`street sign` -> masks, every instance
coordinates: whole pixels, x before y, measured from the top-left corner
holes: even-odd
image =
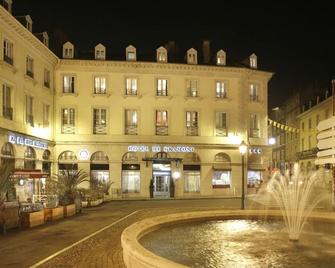
[[[317,136],[317,146],[320,151],[317,154],[317,158],[315,162],[316,165],[331,164],[335,164],[335,116],[334,116],[330,118],[319,122],[317,128],[319,132]]]

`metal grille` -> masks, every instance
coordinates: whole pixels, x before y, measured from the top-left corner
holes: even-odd
[[[139,134],[137,132],[137,126],[126,126],[125,129],[125,134],[128,135],[135,135]]]
[[[216,128],[216,136],[227,136],[227,129],[225,128]]]
[[[187,127],[186,131],[186,135],[189,136],[198,136],[198,127]]]
[[[65,134],[74,134],[75,132],[75,127],[74,125],[70,125],[66,124],[62,126],[62,133]]]
[[[156,135],[168,135],[168,127],[166,126],[156,126]]]
[[[94,134],[105,134],[107,133],[107,129],[106,125],[98,124],[96,125],[94,125],[94,130],[93,128]]]
[[[258,129],[251,129],[250,131],[251,137],[258,138],[260,135],[260,130]]]
[[[3,117],[4,117],[11,120],[13,119],[13,109],[14,108],[10,107],[3,106]]]

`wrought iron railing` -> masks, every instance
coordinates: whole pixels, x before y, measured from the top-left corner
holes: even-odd
[[[186,130],[186,135],[189,136],[198,136],[198,127],[187,127]]]
[[[138,134],[137,130],[137,126],[126,126],[125,129],[125,134],[128,135],[136,135]]]
[[[66,124],[62,125],[62,133],[65,134],[74,134],[75,132],[75,126],[72,124]]]
[[[168,126],[156,126],[156,135],[168,135]]]
[[[94,124],[93,130],[94,134],[106,134],[107,132],[107,127],[104,123],[104,125],[100,124],[96,124],[95,126]]]
[[[8,119],[13,120],[13,108],[11,107],[3,106],[3,117]]]

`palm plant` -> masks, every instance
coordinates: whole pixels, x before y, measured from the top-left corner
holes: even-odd
[[[60,170],[59,173],[54,175],[52,181],[51,179],[51,184],[57,185],[55,186],[57,193],[60,197],[60,204],[63,205],[67,205],[72,204],[76,201],[75,200],[79,193],[78,186],[82,183],[88,181],[88,175],[85,171],[81,170],[71,169],[67,169],[63,170]]]
[[[14,188],[14,181],[11,179],[12,169],[9,165],[3,165],[1,166],[0,167],[0,207],[6,199],[6,196],[7,192]]]

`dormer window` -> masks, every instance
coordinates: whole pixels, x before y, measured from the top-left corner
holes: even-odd
[[[190,64],[197,64],[197,51],[193,48],[192,48],[188,50],[187,53],[187,63]]]
[[[257,68],[257,56],[255,54],[251,54],[249,58],[250,68]]]
[[[226,65],[226,55],[225,51],[221,50],[220,49],[217,53],[216,60],[216,64],[219,65],[224,65],[222,66]]]
[[[136,61],[136,48],[134,46],[130,45],[126,48],[126,60],[129,61]]]
[[[48,32],[43,32],[42,41],[45,46],[49,47],[49,37],[47,33]]]
[[[101,45],[103,44],[97,44],[99,45],[95,46],[95,59],[100,60],[105,60],[106,58],[106,51],[105,46]]]
[[[63,46],[63,58],[71,59],[74,58],[74,47],[72,43],[70,42],[66,42]]]
[[[2,0],[4,1],[0,1],[2,2],[2,6],[10,13],[12,13],[12,0]]]
[[[32,25],[33,23],[31,18],[28,14],[26,17],[26,27],[31,33],[32,31]]]
[[[157,62],[167,62],[167,51],[164,47],[160,46],[162,47],[159,47],[156,51]]]

